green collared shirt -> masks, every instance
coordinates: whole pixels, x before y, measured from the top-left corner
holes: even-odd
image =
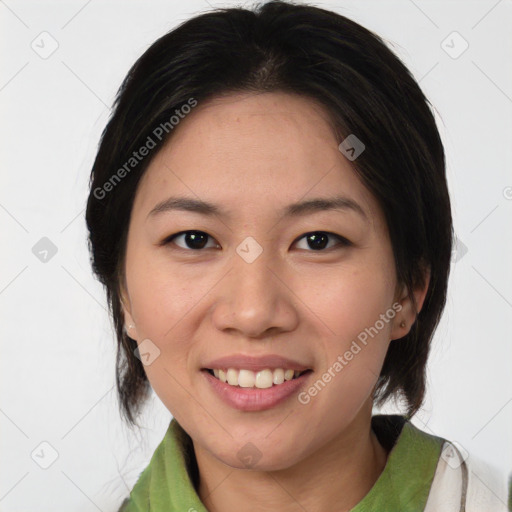
[[[400,415],[373,415],[372,420],[372,427],[380,442],[389,452],[385,468],[371,489],[350,512],[419,512],[424,510],[441,452],[444,439],[424,432],[419,429]],[[131,493],[129,498],[124,501],[118,512],[208,512],[197,493],[193,482],[195,461],[189,438],[175,419],[172,419],[164,438],[154,453],[149,464],[140,476]]]

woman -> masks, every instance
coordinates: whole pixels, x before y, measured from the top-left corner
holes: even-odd
[[[93,167],[87,216],[94,271],[106,288],[119,343],[117,382],[124,415],[133,424],[151,386],[173,416],[169,429],[121,511],[227,511],[241,510],[373,511],[506,510],[503,489],[488,490],[461,451],[446,440],[419,430],[409,422],[424,400],[426,366],[431,340],[445,305],[453,236],[443,148],[429,104],[409,72],[378,36],[340,15],[310,6],[270,2],[255,10],[223,9],[195,17],[155,42],[130,70],[120,90]],[[405,401],[405,415],[372,415],[372,407],[396,397]]]

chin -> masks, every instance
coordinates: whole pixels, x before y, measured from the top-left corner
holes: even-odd
[[[216,458],[228,466],[237,469],[242,469],[260,471],[277,471],[286,469],[292,466],[298,462],[298,453],[289,450],[284,450],[280,443],[280,450],[277,450],[267,443],[267,446],[258,448],[257,445],[249,441],[234,452],[215,454]]]

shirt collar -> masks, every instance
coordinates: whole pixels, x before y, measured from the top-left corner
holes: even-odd
[[[372,427],[380,441],[390,451],[384,470],[370,490],[350,512],[368,512],[376,510],[424,510],[444,439],[423,432],[400,415],[373,415],[372,420]],[[148,466],[140,476],[130,495],[130,500],[124,503],[119,512],[160,512],[185,511],[208,512],[194,488],[193,477],[195,462],[192,445],[188,436],[177,421],[173,417],[163,440],[157,448]]]

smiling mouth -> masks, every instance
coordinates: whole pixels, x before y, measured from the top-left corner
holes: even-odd
[[[203,369],[211,375],[222,382],[234,387],[245,388],[252,388],[265,389],[278,386],[288,381],[294,380],[311,371],[310,369],[301,371],[290,369],[277,368],[273,369],[267,369],[255,372],[251,370],[230,368],[226,369]]]

